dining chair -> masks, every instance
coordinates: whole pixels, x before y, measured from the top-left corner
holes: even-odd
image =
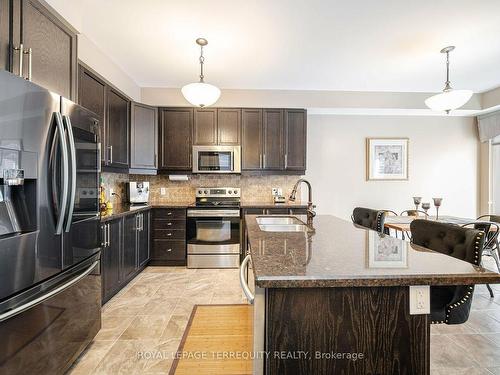
[[[385,215],[385,210],[376,210],[368,208],[360,207],[356,207],[353,211],[351,218],[354,223],[363,227],[374,230],[378,232],[383,233],[384,229]]]
[[[383,210],[385,214],[386,218],[388,216],[399,216],[395,211],[391,210]],[[391,231],[390,228],[384,227],[383,232],[385,233],[383,234],[391,235]],[[398,232],[397,230],[393,230],[394,232],[394,237],[397,238],[398,238]]]
[[[500,255],[499,257],[500,248],[498,237],[499,235],[498,230],[495,234],[494,231],[489,231],[487,239],[488,242],[483,251],[483,255],[490,256],[494,259],[497,266],[498,271],[500,272]],[[476,220],[480,221],[485,219],[489,222],[494,224],[498,226],[500,223],[500,215],[489,215],[485,215],[479,216]]]
[[[498,271],[500,272],[500,262],[498,256],[498,252],[499,246],[498,239],[500,228],[499,222],[480,220],[485,219],[496,215],[483,215],[478,218],[477,221],[469,223],[463,224],[462,227],[472,227],[475,229],[482,230],[485,234],[485,240],[483,248],[481,254],[483,255],[492,256],[496,263]],[[490,285],[486,284],[488,290],[491,298],[494,298],[494,294],[492,289]],[[482,257],[481,262],[482,264]]]
[[[410,225],[413,243],[424,247],[465,261],[475,265],[480,265],[481,259],[481,252],[484,246],[485,238],[485,233],[481,230],[473,228],[467,228],[452,224],[444,223],[429,220],[415,219]],[[431,323],[436,324],[460,324],[467,321],[470,311],[473,293],[474,289],[474,285],[460,285],[456,286],[431,286],[430,290],[431,298]],[[445,263],[442,267],[446,267]]]

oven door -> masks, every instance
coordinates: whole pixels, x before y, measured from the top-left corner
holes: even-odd
[[[190,209],[187,213],[187,232],[188,254],[240,254],[240,215],[239,210],[229,209]]]
[[[193,146],[193,173],[240,173],[241,171],[240,146]]]

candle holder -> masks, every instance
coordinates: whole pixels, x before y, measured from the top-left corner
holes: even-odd
[[[422,199],[422,197],[413,197],[413,201],[415,205],[415,208],[417,212],[417,216],[418,214],[419,204],[420,206]]]
[[[432,198],[434,202],[434,206],[436,207],[436,220],[440,219],[439,218],[439,207],[441,206],[443,198]]]
[[[430,209],[431,205],[429,202],[425,202],[423,203],[422,204],[422,208],[426,214],[426,220],[428,216],[428,210]]]

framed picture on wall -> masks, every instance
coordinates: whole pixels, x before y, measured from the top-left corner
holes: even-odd
[[[367,171],[366,176],[367,180],[408,180],[408,152],[409,138],[366,138]]]
[[[368,241],[367,240],[368,256],[368,268],[408,268],[408,242],[398,240],[393,237],[373,231],[367,231]]]

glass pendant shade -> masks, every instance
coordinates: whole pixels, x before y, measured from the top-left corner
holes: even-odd
[[[471,98],[474,93],[470,90],[456,90],[450,89],[442,92],[442,93],[434,95],[425,100],[425,104],[431,109],[437,111],[444,111],[448,112],[456,109],[461,107],[467,103]]]
[[[214,104],[219,98],[221,94],[220,89],[213,85],[202,82],[188,84],[182,87],[181,91],[186,100],[193,105],[201,107],[209,106]]]

